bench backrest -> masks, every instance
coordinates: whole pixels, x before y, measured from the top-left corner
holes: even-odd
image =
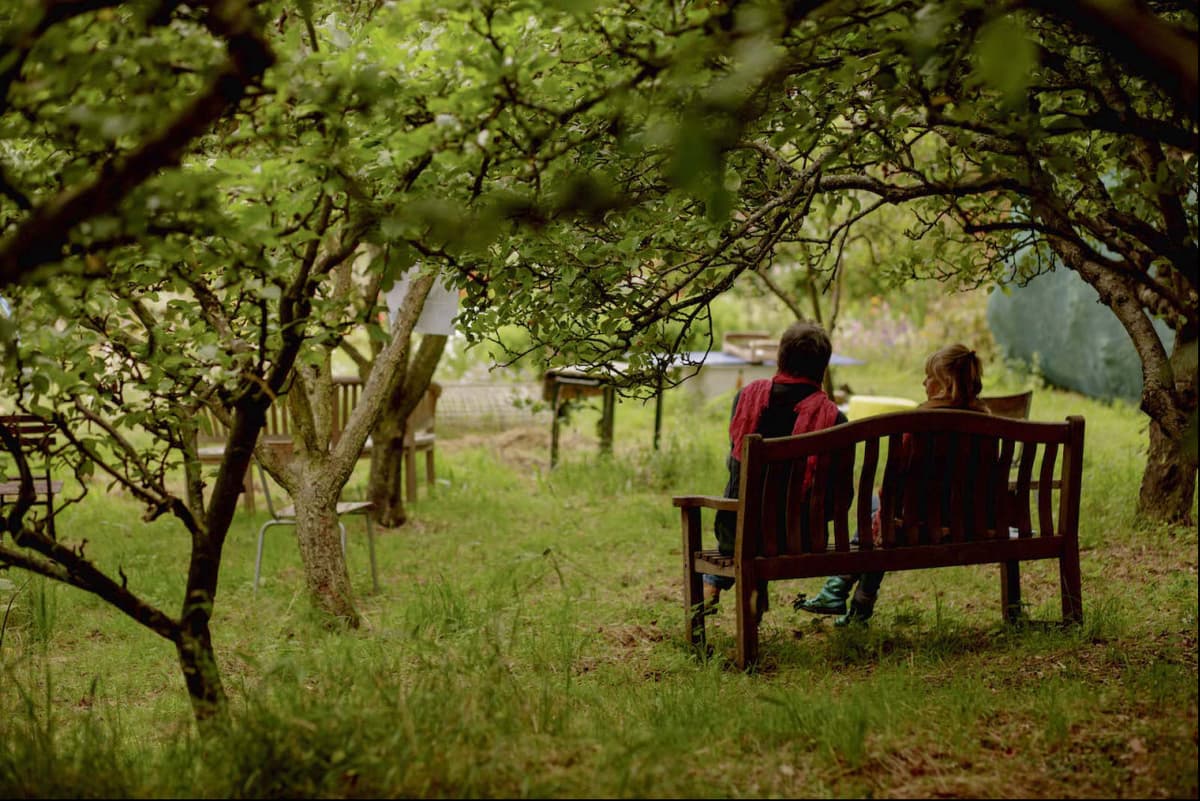
[[[0,422],[10,433],[25,457],[40,456],[44,458],[44,465],[30,465],[31,469],[44,469],[48,475],[50,453],[57,446],[56,427],[52,423],[33,415],[19,413],[15,414],[0,415]],[[4,454],[4,448],[0,446],[0,454]],[[5,470],[0,470],[0,477],[4,475]]]
[[[859,548],[895,548],[1041,536],[1077,537],[1084,420],[1073,416],[1063,423],[1028,422],[965,411],[923,410],[879,415],[806,435],[769,439],[754,434],[744,439],[737,549],[743,559],[850,550],[854,531],[861,532]],[[877,492],[881,498],[880,543],[871,541],[871,496]],[[811,484],[806,487],[804,466],[816,459]],[[1056,511],[1049,487],[1061,483]]]

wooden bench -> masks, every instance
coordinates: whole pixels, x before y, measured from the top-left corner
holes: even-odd
[[[678,496],[672,503],[682,511],[684,595],[688,639],[696,645],[704,642],[703,573],[728,576],[736,579],[737,663],[742,669],[758,660],[758,625],[768,605],[767,586],[770,581],[990,563],[1001,564],[1001,605],[1006,620],[1013,620],[1020,612],[1020,561],[1058,559],[1063,620],[1073,623],[1082,620],[1078,538],[1084,419],[1072,416],[1063,423],[1028,422],[963,411],[924,410],[879,415],[806,435],[769,439],[754,435],[744,438],[739,500],[705,496]],[[701,508],[737,512],[736,552],[731,556],[701,548]],[[871,532],[871,497],[880,488],[880,544],[867,534],[857,546],[850,543],[855,531]],[[816,459],[811,486],[804,487],[805,465]]]
[[[51,539],[56,539],[55,516],[55,499],[64,486],[63,481],[51,477],[51,453],[58,446],[56,426],[39,417],[27,414],[0,414],[0,424],[10,433],[14,445],[20,450],[30,473],[31,504],[45,507],[46,528]],[[14,464],[12,476],[0,475],[0,508],[19,501],[24,485]],[[12,458],[16,459],[17,454],[11,454]],[[4,448],[0,446],[0,453],[4,452]]]

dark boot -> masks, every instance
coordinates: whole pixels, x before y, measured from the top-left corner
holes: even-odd
[[[816,614],[829,615],[843,615],[847,613],[846,602],[857,580],[857,576],[831,576],[826,582],[819,594],[812,599],[808,599],[802,594],[797,597],[793,604],[795,609]]]
[[[834,626],[843,627],[853,624],[866,625],[873,613],[876,598],[857,592],[850,603],[849,612],[837,618],[834,622]]]

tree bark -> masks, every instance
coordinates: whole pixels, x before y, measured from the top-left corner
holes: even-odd
[[[372,432],[373,443],[367,498],[373,502],[373,521],[384,527],[396,527],[406,522],[403,489],[403,445],[408,417],[429,387],[448,338],[443,335],[426,334],[422,338],[415,356],[408,368],[403,380],[397,383],[388,397],[385,409]]]
[[[228,721],[228,705],[207,621],[198,624],[191,627],[184,626],[175,642],[181,668],[197,722],[201,725]]]
[[[1138,507],[1140,513],[1154,519],[1188,525],[1193,523],[1191,511],[1195,494],[1198,463],[1197,440],[1197,414],[1198,378],[1196,337],[1177,336],[1170,360],[1174,380],[1174,392],[1166,393],[1169,407],[1151,415],[1147,463],[1140,489]]]
[[[293,385],[286,396],[293,426],[289,443],[259,443],[257,455],[267,472],[288,491],[294,503],[297,540],[305,573],[307,588],[316,609],[353,628],[360,624],[339,535],[337,501],[388,398],[390,388],[398,382],[396,375],[405,373],[412,328],[419,315],[434,278],[428,274],[415,280],[391,329],[391,340],[372,362],[356,405],[342,424],[340,436],[333,442],[331,425],[333,400],[330,359],[318,366],[295,372]]]
[[[336,506],[340,482],[334,488],[329,486],[330,482],[317,475],[305,475],[302,470],[295,497],[296,521],[296,535],[306,580],[306,586],[316,609],[354,629],[360,625],[360,618],[353,600],[353,593],[345,558],[342,551]]]

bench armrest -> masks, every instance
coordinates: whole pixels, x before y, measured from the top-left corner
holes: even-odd
[[[673,505],[680,508],[710,508],[720,510],[737,512],[740,504],[740,500],[715,496],[673,496],[672,501]]]

